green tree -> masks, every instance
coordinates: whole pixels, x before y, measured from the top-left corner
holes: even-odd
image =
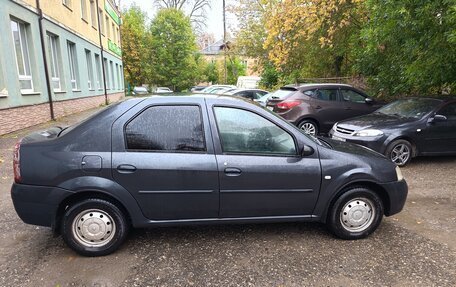
[[[123,62],[126,81],[131,84],[129,85],[136,86],[143,84],[146,78],[147,64],[145,60],[146,50],[146,39],[147,35],[145,22],[146,18],[145,13],[137,6],[134,5],[129,9],[123,12],[123,24],[121,25],[122,41]]]
[[[150,27],[151,39],[150,49],[152,50],[151,60],[152,70],[151,80],[153,84],[172,87],[176,92],[188,88],[198,81],[197,68],[197,64],[195,60],[195,53],[197,52],[196,39],[191,26],[190,19],[180,11],[173,8],[169,8],[159,10]]]
[[[362,31],[362,45],[358,52],[358,71],[369,77],[369,82],[374,90],[386,96],[409,95],[422,95],[448,92],[456,88],[456,42],[454,38],[456,26],[455,7],[455,0],[437,0],[433,1],[419,0],[396,1],[392,0],[368,0],[366,3],[370,19]]]

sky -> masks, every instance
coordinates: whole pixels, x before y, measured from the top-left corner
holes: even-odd
[[[211,4],[211,8],[206,10],[208,18],[207,21],[207,26],[205,30],[209,33],[214,34],[216,40],[223,38],[223,9],[222,0],[210,0]],[[155,7],[153,0],[120,0],[121,9],[125,9],[129,7],[134,3],[139,6],[142,10],[146,12],[149,18],[152,19],[157,11],[157,7]],[[232,16],[227,15],[227,30],[233,21]]]

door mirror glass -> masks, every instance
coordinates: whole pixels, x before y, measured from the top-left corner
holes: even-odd
[[[301,156],[305,157],[308,156],[312,155],[314,153],[314,149],[312,147],[305,145],[304,145],[301,151]]]

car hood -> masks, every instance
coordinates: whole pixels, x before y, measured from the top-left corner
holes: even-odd
[[[357,117],[347,120],[339,122],[337,126],[342,128],[351,130],[356,131],[369,128],[378,129],[386,129],[397,128],[409,123],[416,121],[418,119],[412,118],[407,118],[398,116],[388,115],[377,113],[373,113]]]
[[[335,140],[328,138],[319,138],[330,145],[332,149],[341,152],[347,153],[352,155],[361,156],[373,157],[386,159],[387,158],[383,155],[375,151],[363,146],[357,144]]]

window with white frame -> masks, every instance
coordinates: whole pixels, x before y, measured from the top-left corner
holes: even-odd
[[[112,33],[113,37],[112,38],[114,43],[117,43],[116,36],[117,38],[117,34],[116,32],[114,23],[112,23],[112,31],[113,35]]]
[[[83,20],[88,21],[87,8],[86,1],[88,0],[80,0],[81,6],[80,4],[81,8],[81,17]]]
[[[113,63],[114,62],[110,61],[110,66],[111,82],[111,89],[115,89],[115,83]]]
[[[73,91],[78,90],[78,76],[79,78],[76,50],[76,45],[73,43],[68,41],[67,43],[68,55],[69,62],[70,78],[72,89]]]
[[[116,84],[116,89],[120,89],[120,80],[119,69],[119,65],[117,64],[115,64],[116,77],[116,81],[117,85]]]
[[[120,33],[119,28],[116,28],[117,32],[117,43],[120,48],[120,41],[121,41],[120,37]]]
[[[28,42],[27,29],[28,24],[15,20],[11,19],[11,26],[12,34],[14,42],[14,48],[16,56],[16,60],[21,92],[33,92],[33,82]]]
[[[89,90],[93,90],[94,88],[94,82],[93,75],[94,77],[93,69],[91,52],[90,51],[86,49],[85,52],[87,65],[88,79],[88,86]]]
[[[96,30],[97,28],[97,12],[95,0],[90,0],[90,6],[91,22],[92,28],[93,26]]]
[[[102,72],[101,67],[100,56],[97,54],[95,54],[95,58],[96,72],[97,77],[96,82],[98,90],[102,90],[102,84],[101,86],[102,80]]]
[[[51,77],[52,87],[54,91],[60,91],[61,89],[60,66],[60,62],[59,43],[58,36],[49,33],[47,34],[48,44],[48,51]]]
[[[62,0],[63,5],[68,6],[66,7],[71,8],[72,2],[72,0]]]
[[[106,35],[109,39],[110,37],[110,32],[109,17],[107,16],[105,16],[106,26],[105,24],[106,30]]]
[[[120,89],[124,89],[124,81],[123,72],[123,68],[121,64],[119,68],[120,72],[120,78],[121,80],[120,85]]]
[[[110,84],[109,71],[108,62],[106,58],[104,58],[104,65],[103,69],[104,68],[106,83],[106,89],[109,89],[110,88]]]
[[[103,10],[101,9],[98,10],[98,15],[100,23],[100,32],[104,35],[105,32],[104,27],[103,12]]]

